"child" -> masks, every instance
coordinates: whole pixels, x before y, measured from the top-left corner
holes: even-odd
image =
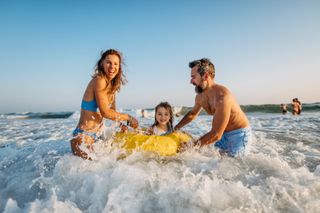
[[[174,131],[173,128],[173,118],[174,120],[173,111],[171,105],[167,102],[162,102],[155,107],[155,121],[153,125],[148,129],[148,133],[156,135],[163,135],[171,133]]]

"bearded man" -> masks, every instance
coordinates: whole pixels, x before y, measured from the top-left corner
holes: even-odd
[[[245,154],[245,151],[248,143],[251,138],[251,131],[248,119],[231,93],[226,87],[215,83],[215,69],[213,64],[207,57],[202,59],[193,61],[188,64],[191,69],[191,83],[195,86],[195,90],[197,94],[195,98],[195,103],[193,107],[181,120],[175,127],[175,130],[178,130],[196,118],[199,114],[202,108],[209,114],[213,116],[211,130],[199,138],[193,145],[202,147],[207,145],[214,146],[219,149],[221,153],[226,153],[232,157]]]

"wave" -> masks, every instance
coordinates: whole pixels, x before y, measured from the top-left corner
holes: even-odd
[[[247,113],[280,113],[282,112],[280,106],[280,104],[264,104],[262,105],[242,105],[240,106],[243,111]],[[306,104],[302,104],[302,112],[319,112],[320,110],[320,103],[310,103]],[[185,115],[186,113],[192,109],[192,107],[189,107],[183,106],[178,113],[181,115]],[[292,111],[291,104],[287,104],[288,113]],[[200,113],[200,115],[207,115],[207,114],[203,109]]]
[[[75,112],[25,112],[23,113],[8,113],[0,116],[8,119],[61,119],[68,118]]]
[[[0,114],[0,118],[13,119],[63,119],[71,117],[79,118],[79,111],[74,112],[34,112],[14,113]],[[265,104],[261,105],[241,105],[242,110],[247,113],[281,113],[280,104]],[[302,105],[302,112],[320,112],[320,103],[307,103]],[[184,115],[192,109],[192,107],[182,106],[174,106],[173,109],[175,115],[178,116]],[[134,116],[141,117],[141,109],[120,109],[119,111],[124,113],[128,113]],[[154,117],[154,108],[144,108],[145,117]],[[291,104],[287,104],[288,112],[292,111]],[[203,109],[200,113],[200,115],[208,115]]]

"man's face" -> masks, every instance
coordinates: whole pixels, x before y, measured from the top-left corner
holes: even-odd
[[[191,78],[190,83],[194,85],[195,87],[196,94],[197,93],[202,93],[204,88],[203,87],[203,80],[201,76],[198,72],[198,67],[196,66],[191,69]]]

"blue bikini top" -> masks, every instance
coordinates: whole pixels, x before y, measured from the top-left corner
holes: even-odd
[[[96,100],[94,99],[91,101],[86,101],[82,100],[81,107],[82,109],[94,112],[98,112],[97,111],[98,106]]]

